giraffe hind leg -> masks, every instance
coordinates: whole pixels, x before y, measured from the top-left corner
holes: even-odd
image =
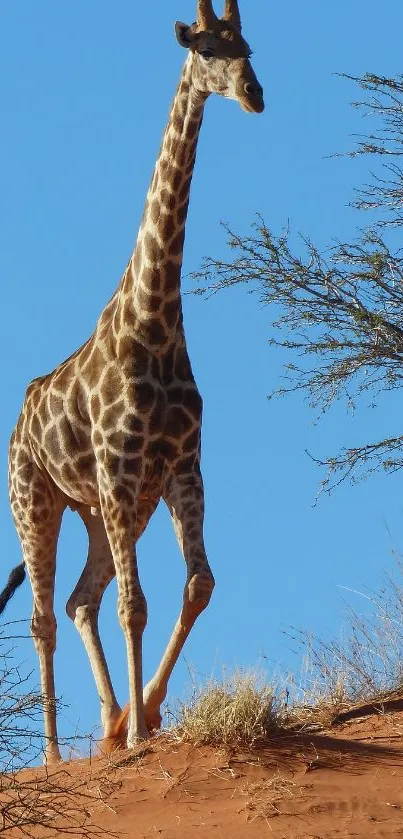
[[[66,605],[66,611],[80,634],[89,659],[101,704],[101,716],[105,738],[111,738],[121,713],[120,707],[116,699],[98,629],[98,615],[101,601],[106,588],[115,575],[115,570],[111,552],[102,516],[93,516],[89,507],[79,506],[78,511],[86,527],[89,539],[88,556],[84,569]]]
[[[33,464],[28,473],[30,479],[24,482],[15,480],[11,471],[10,494],[14,519],[21,543],[24,563],[28,571],[33,594],[33,610],[31,624],[31,631],[39,660],[45,732],[45,762],[52,763],[59,761],[60,757],[57,735],[56,708],[53,658],[56,645],[56,622],[53,603],[57,544],[62,515],[65,505],[58,491],[49,478]],[[10,586],[14,589],[23,580],[22,565],[14,570],[14,583]]]

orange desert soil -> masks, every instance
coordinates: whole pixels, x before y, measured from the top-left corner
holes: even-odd
[[[167,735],[156,737],[135,752],[119,751],[108,757],[71,761],[52,771],[62,773],[66,784],[83,782],[91,793],[91,799],[86,806],[92,822],[119,837],[134,839],[258,839],[265,836],[280,839],[330,839],[342,837],[403,837],[403,712],[396,703],[391,710],[386,706],[376,713],[371,705],[355,711],[353,716],[320,733],[308,732],[274,737],[259,748],[248,750],[207,747],[175,742]],[[21,772],[20,778],[41,778],[44,769]],[[36,837],[49,836],[40,829],[31,828],[26,835]],[[8,839],[22,836],[16,829],[6,833]],[[63,832],[60,837],[71,835]]]

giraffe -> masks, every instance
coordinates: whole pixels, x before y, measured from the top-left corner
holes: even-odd
[[[190,26],[178,21],[175,26],[177,41],[188,51],[148,193],[135,247],[116,292],[104,309],[89,340],[55,370],[32,381],[28,386],[20,415],[9,444],[9,487],[12,512],[22,549],[23,561],[12,573],[0,599],[0,612],[23,579],[27,568],[33,593],[32,633],[39,660],[45,731],[45,762],[59,762],[53,659],[56,646],[56,622],[53,605],[57,542],[63,511],[68,507],[79,514],[88,532],[88,555],[83,572],[65,607],[75,625],[86,649],[100,699],[104,738],[112,736],[122,716],[112,685],[98,630],[98,615],[103,593],[115,574],[118,586],[118,617],[126,642],[129,690],[127,745],[130,749],[161,725],[160,707],[166,695],[169,676],[196,618],[208,605],[214,584],[203,541],[204,495],[200,464],[202,401],[194,379],[186,347],[182,315],[180,281],[188,202],[205,102],[212,92],[236,100],[246,112],[262,113],[264,107],[263,92],[250,63],[250,49],[242,34],[238,0],[226,0],[223,17],[216,16],[211,0],[197,0],[197,21]],[[135,546],[162,497],[168,507],[187,571],[181,611],[157,671],[142,691],[142,636],[147,618],[147,606],[138,575]]]

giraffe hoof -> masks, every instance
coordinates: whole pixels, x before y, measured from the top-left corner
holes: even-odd
[[[143,742],[149,739],[150,735],[149,730],[145,727],[138,731],[133,735],[129,734],[127,741],[127,748],[134,748]]]
[[[146,706],[144,710],[145,715],[145,719],[147,727],[150,733],[159,730],[161,727],[162,721],[162,717],[159,708],[149,710],[148,712]]]
[[[60,753],[58,749],[46,751],[45,752],[43,760],[43,766],[54,766],[62,762],[62,758]]]

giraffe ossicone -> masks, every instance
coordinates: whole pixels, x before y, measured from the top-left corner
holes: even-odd
[[[102,313],[92,336],[82,347],[50,373],[34,380],[29,386],[9,448],[9,483],[12,512],[23,551],[23,561],[0,597],[1,610],[23,579],[23,565],[27,568],[33,592],[32,634],[39,658],[42,694],[44,701],[45,757],[48,762],[60,760],[57,736],[53,658],[56,645],[56,623],[53,604],[57,541],[63,512],[68,506],[78,512],[87,530],[89,542],[87,562],[66,607],[85,645],[99,694],[105,738],[115,738],[125,716],[116,700],[98,630],[98,613],[104,590],[116,574],[118,587],[118,616],[126,640],[129,690],[127,721],[127,746],[133,746],[161,723],[160,707],[166,695],[168,679],[195,620],[208,603],[215,583],[206,556],[203,538],[204,498],[200,461],[202,402],[192,373],[183,328],[180,283],[185,227],[197,145],[206,100],[212,92],[237,100],[244,110],[259,113],[264,110],[263,92],[250,63],[250,48],[242,36],[238,0],[226,0],[223,18],[216,17],[210,0],[198,0],[197,22],[191,25],[176,23],[177,40],[188,52],[147,197],[136,245],[118,288]],[[147,607],[138,576],[135,545],[162,497],[168,506],[187,571],[181,612],[156,673],[142,692],[142,635],[147,619]]]

